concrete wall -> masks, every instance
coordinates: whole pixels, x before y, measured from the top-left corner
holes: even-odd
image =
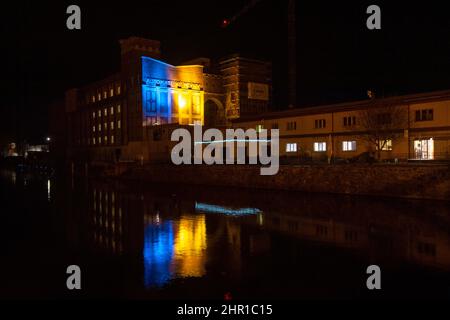
[[[448,165],[390,165],[344,165],[284,166],[280,167],[278,174],[273,176],[261,176],[259,166],[191,166],[187,167],[168,165],[155,165],[132,169],[125,177],[149,182],[172,183],[244,187],[271,189],[294,190],[308,192],[314,192],[369,195],[412,198],[450,200],[450,171]]]

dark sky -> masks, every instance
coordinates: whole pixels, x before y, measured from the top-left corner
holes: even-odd
[[[221,29],[221,21],[239,11],[249,0],[169,1],[64,1],[55,2],[26,0],[7,5],[2,3],[1,29],[3,62],[0,107],[0,135],[9,139],[24,139],[40,142],[47,133],[47,107],[50,102],[63,96],[65,89],[88,83],[119,70],[120,54],[118,40],[133,35],[156,39],[162,41],[163,59],[175,64],[197,56],[216,58],[236,52],[270,60],[273,64],[274,94],[274,109],[282,109],[286,107],[287,63],[287,0],[262,0],[228,29]],[[375,88],[379,96],[444,89],[450,89],[450,19],[443,1],[429,1],[416,4],[406,1],[345,1],[297,0],[298,107],[364,98],[368,88]],[[371,4],[378,4],[382,11],[382,31],[371,31],[366,28],[366,7]],[[71,4],[78,4],[82,11],[82,31],[66,30],[66,7]]]

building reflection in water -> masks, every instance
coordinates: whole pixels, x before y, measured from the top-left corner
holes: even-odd
[[[144,283],[146,287],[158,286],[162,286],[172,278],[170,270],[174,254],[174,244],[173,221],[167,221],[157,224],[151,224],[145,227],[144,236],[144,246],[143,250],[144,266]]]
[[[91,235],[96,247],[116,255],[141,258],[144,288],[163,287],[175,278],[205,277],[207,262],[214,272],[227,272],[235,278],[257,271],[248,267],[252,257],[262,257],[271,261],[285,246],[291,248],[282,258],[284,262],[295,264],[299,261],[289,261],[292,247],[312,243],[361,254],[371,261],[388,262],[399,265],[404,262],[450,270],[450,251],[449,220],[446,214],[437,215],[431,212],[427,202],[384,203],[376,200],[356,200],[352,198],[327,196],[315,197],[309,196],[289,197],[285,195],[256,196],[243,199],[241,194],[231,195],[225,191],[210,194],[174,196],[170,191],[150,191],[143,194],[118,186],[97,183],[91,190],[90,218],[92,229]],[[449,210],[434,204],[433,210],[445,213]]]
[[[170,280],[174,278],[195,277],[202,277],[205,273],[205,265],[207,244],[206,239],[206,220],[204,215],[183,215],[175,221],[169,220],[161,222],[158,214],[154,216],[153,221],[145,227],[144,244],[143,252],[144,260],[144,282],[146,287],[162,286]]]

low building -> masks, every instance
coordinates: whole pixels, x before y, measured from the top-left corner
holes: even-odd
[[[354,158],[365,153],[377,155],[382,159],[403,160],[450,160],[450,90],[444,91],[376,99],[322,106],[267,113],[233,120],[233,128],[279,129],[280,137],[280,157],[290,159],[309,159],[322,160]]]

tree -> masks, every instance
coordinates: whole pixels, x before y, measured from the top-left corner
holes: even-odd
[[[405,106],[391,105],[393,104],[379,106],[381,105],[372,104],[360,112],[359,116],[361,128],[365,131],[364,138],[376,151],[378,161],[381,157],[381,151],[388,147],[389,147],[388,143],[392,143],[403,136],[403,132],[408,126],[408,110]]]

